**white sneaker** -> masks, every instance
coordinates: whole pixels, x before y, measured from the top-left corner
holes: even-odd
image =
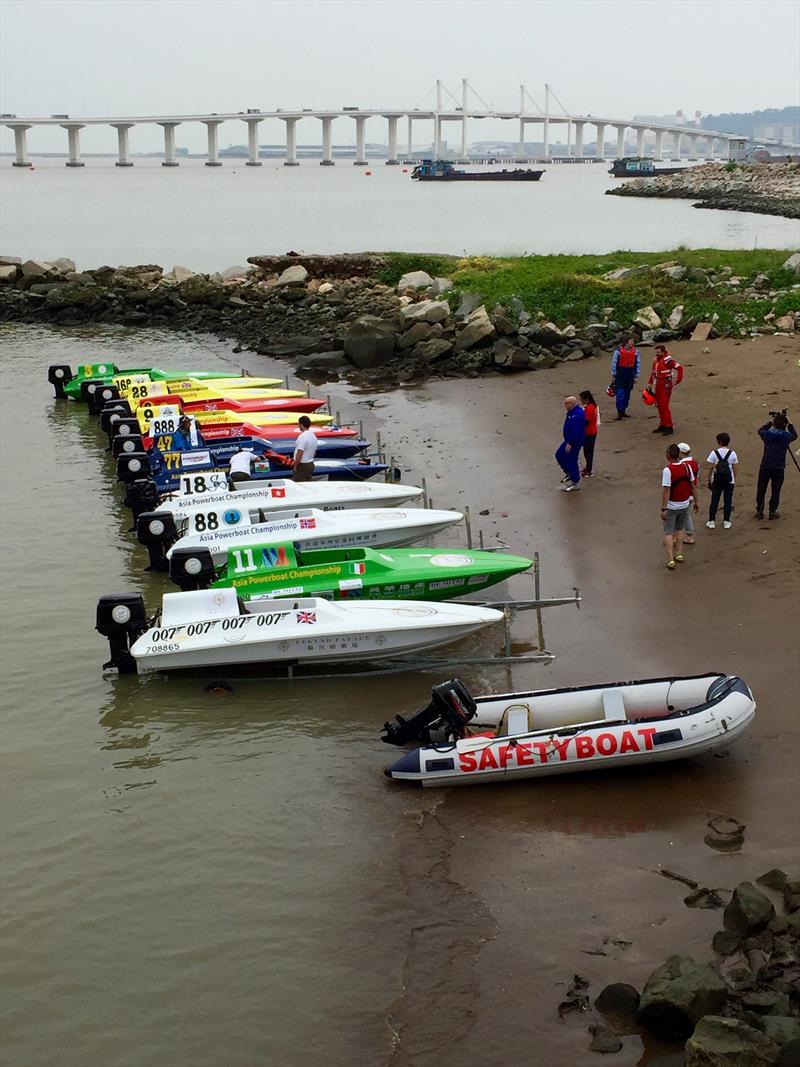
[[[562,488],[567,492],[574,491],[580,491],[580,485],[574,482],[571,482]]]
[[[723,524],[723,528],[725,529],[729,529],[732,527],[732,523],[729,521],[724,521]]]
[[[710,529],[715,529],[716,525],[715,521],[711,520],[710,520],[706,522],[706,527]]]

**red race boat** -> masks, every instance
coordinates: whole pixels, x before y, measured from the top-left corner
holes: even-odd
[[[296,425],[289,424],[261,425],[243,422],[219,424],[201,424],[200,427],[204,440],[209,441],[248,436],[275,441],[294,440],[301,431]],[[358,428],[328,425],[313,426],[314,436],[323,439],[347,439],[359,436]]]
[[[283,411],[305,413],[313,412],[324,405],[325,399],[307,397],[291,398],[269,398],[259,399],[249,398],[238,400],[228,397],[190,401],[183,400],[180,394],[165,394],[157,396],[148,397],[146,401],[147,406],[174,405],[189,413],[200,411],[228,411],[236,413],[259,412],[278,412]]]

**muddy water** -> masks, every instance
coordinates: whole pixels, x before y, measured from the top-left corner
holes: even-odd
[[[624,440],[607,426],[600,474],[580,495],[555,493],[551,455],[561,392],[588,385],[598,392],[607,370],[594,362],[509,380],[436,384],[396,395],[363,397],[334,386],[334,405],[386,439],[410,482],[426,474],[437,506],[471,504],[489,544],[499,537],[517,552],[542,552],[545,596],[583,588],[583,608],[552,608],[546,619],[547,644],[558,656],[550,667],[458,671],[478,691],[730,668],[742,672],[756,692],[761,713],[749,738],[724,756],[620,775],[445,792],[399,789],[379,773],[393,755],[377,738],[386,715],[418,707],[438,676],[299,683],[236,682],[232,695],[209,694],[197,680],[105,679],[99,671],[107,648],[93,629],[96,597],[120,589],[139,590],[151,606],[168,583],[143,571],[145,553],[131,536],[101,435],[82,407],[52,400],[45,366],[114,354],[119,363],[283,370],[260,357],[233,356],[224,344],[157,334],[8,328],[2,332],[2,730],[3,1063],[11,1067],[165,1067],[307,1063],[485,1064],[503,1058],[565,1065],[591,1063],[584,1018],[560,1023],[555,1009],[575,971],[592,980],[594,993],[608,980],[639,981],[671,950],[704,952],[719,915],[683,908],[681,887],[652,872],[661,863],[713,886],[729,886],[773,866],[791,867],[796,815],[792,779],[797,736],[796,580],[792,570],[763,569],[761,542],[744,547],[736,584],[701,543],[684,576],[661,571],[648,482],[661,457],[642,421]],[[749,825],[744,852],[722,857],[701,844],[709,811],[731,812]],[[642,1043],[632,1035],[617,1062],[640,1063]],[[785,516],[796,523],[798,492],[787,477]],[[530,579],[518,575],[510,592],[528,595]],[[500,639],[486,634],[475,648],[492,653]],[[514,639],[530,643],[530,626],[520,622]]]

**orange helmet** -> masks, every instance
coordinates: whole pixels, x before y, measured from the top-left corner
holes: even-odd
[[[642,390],[642,400],[646,405],[651,406],[655,404],[656,400],[654,391],[648,386]]]

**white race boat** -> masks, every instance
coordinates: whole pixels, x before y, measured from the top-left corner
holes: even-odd
[[[180,537],[167,552],[168,560],[176,549],[207,548],[211,554],[215,566],[225,562],[229,550],[260,549],[264,544],[289,541],[301,543],[306,549],[344,547],[396,547],[411,544],[438,533],[464,518],[460,512],[418,508],[406,510],[394,509],[379,510],[351,509],[340,511],[324,511],[314,508],[278,511],[269,514],[267,521],[251,521],[250,512],[232,509],[223,513],[217,525]],[[139,526],[144,524],[147,516],[139,516]]]
[[[504,617],[499,611],[471,604],[392,600],[381,601],[333,602],[320,598],[241,604],[233,587],[164,594],[160,616],[155,627],[147,623],[142,597],[122,595],[103,597],[97,607],[97,629],[110,640],[111,658],[106,667],[114,666],[122,673],[252,664],[282,664],[336,662],[400,656],[452,642]]]
[[[706,754],[729,745],[748,728],[757,707],[749,687],[737,676],[711,674],[695,677],[659,679],[584,687],[472,697],[457,679],[433,688],[431,705],[407,720],[399,716],[384,725],[386,742],[400,745],[414,739],[422,743],[384,771],[388,778],[430,786],[496,782],[678,759]]]

